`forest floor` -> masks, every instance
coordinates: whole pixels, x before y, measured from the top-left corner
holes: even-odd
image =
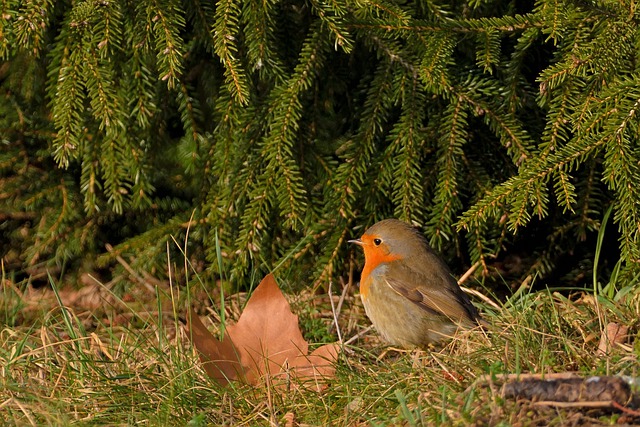
[[[540,395],[532,400],[509,397],[502,385],[527,374],[550,379],[557,373],[574,372],[584,378],[597,375],[626,375],[638,379],[640,291],[636,285],[621,290],[558,292],[549,289],[533,292],[524,286],[505,301],[495,303],[491,298],[471,296],[491,326],[488,330],[475,329],[461,332],[452,340],[428,351],[400,351],[386,347],[370,329],[355,285],[333,286],[333,310],[327,292],[287,292],[286,278],[278,280],[299,319],[304,338],[313,345],[337,341],[336,317],[343,343],[351,340],[340,352],[335,375],[320,392],[294,387],[286,389],[237,383],[221,386],[207,376],[187,336],[184,321],[187,306],[192,306],[213,332],[221,316],[219,296],[204,291],[220,284],[201,284],[189,289],[169,283],[133,283],[129,289],[119,292],[87,275],[77,285],[52,282],[38,288],[3,276],[0,304],[0,425],[131,425],[174,426],[235,425],[312,426],[328,425],[531,426],[640,425],[640,414],[631,402],[560,402]],[[225,297],[224,316],[231,321],[238,320],[247,294],[236,294]],[[637,386],[630,391],[638,396]]]

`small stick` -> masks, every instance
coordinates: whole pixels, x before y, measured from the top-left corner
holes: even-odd
[[[371,325],[366,328],[355,335],[345,342],[344,343],[345,347],[346,346],[350,344],[358,339],[363,336],[367,334],[373,327],[373,325]]]
[[[342,277],[340,278],[343,288],[342,293],[337,306],[336,311],[338,316],[339,316],[341,312],[342,306],[346,297],[346,295],[351,285],[351,284],[350,280],[345,286],[344,281]]]
[[[329,326],[329,332],[332,332],[335,327],[337,330],[337,318],[339,318],[341,311],[342,306],[346,295],[347,288],[344,284],[344,282],[342,278],[340,278],[341,281],[343,286],[343,290],[336,309],[334,315],[336,318],[335,322]],[[333,301],[330,293],[329,296],[331,300],[331,304],[333,305]],[[333,308],[332,306],[332,310],[333,312]]]
[[[338,337],[338,341],[342,344],[342,337],[338,322],[338,314],[335,307],[332,296],[332,281],[329,281],[328,293],[332,311],[334,323]],[[344,296],[344,291],[343,294]]]
[[[615,401],[611,401],[611,406],[621,411],[622,412],[636,417],[640,417],[640,411],[629,408]]]
[[[500,310],[500,306],[488,297],[477,291],[466,287],[460,286],[469,279],[474,272],[480,265],[480,261],[476,261],[458,280],[457,283],[465,293],[473,295],[477,297],[486,303],[498,310]]]
[[[146,280],[135,272],[131,266],[119,255],[115,255],[115,258],[136,281],[145,286],[150,293],[155,293],[155,288]],[[106,244],[105,246],[108,252],[113,253],[113,248],[110,244]]]
[[[501,310],[500,306],[488,297],[476,290],[468,288],[462,286],[460,287],[465,293],[470,294],[480,299],[489,305],[498,310]]]
[[[478,261],[470,267],[458,280],[458,285],[460,285],[466,281],[474,272],[480,264],[480,261]]]

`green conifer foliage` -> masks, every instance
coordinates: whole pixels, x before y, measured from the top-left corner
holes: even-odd
[[[322,280],[347,271],[349,250],[346,242],[377,220],[392,216],[420,225],[437,250],[453,250],[486,267],[509,250],[527,254],[525,273],[552,273],[560,260],[595,235],[606,208],[612,204],[623,271],[632,275],[640,272],[640,149],[639,140],[640,76],[636,54],[640,34],[634,2],[588,2],[539,0],[530,6],[503,0],[434,1],[345,0],[221,0],[216,2],[166,0],[4,1],[0,3],[0,240],[6,266],[17,270],[95,258],[100,266],[111,266],[119,255],[160,276],[166,269],[166,243],[187,241],[191,260],[205,260],[207,273],[217,274],[218,244],[225,269],[241,285],[252,267],[267,271],[279,265],[302,277]],[[575,267],[593,255],[581,248]]]

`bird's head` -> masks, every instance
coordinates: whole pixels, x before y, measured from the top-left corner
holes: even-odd
[[[360,239],[352,240],[348,241],[363,247],[366,262],[386,262],[397,259],[403,259],[409,257],[414,253],[424,248],[426,242],[423,236],[413,227],[409,224],[395,219],[386,219],[375,224],[366,230]]]

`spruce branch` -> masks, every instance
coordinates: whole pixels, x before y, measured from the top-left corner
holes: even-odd
[[[281,83],[286,78],[284,69],[285,69],[280,53],[275,48],[277,45],[275,19],[277,12],[277,0],[264,1],[256,0],[244,1],[244,7],[242,11],[242,19],[245,29],[244,34],[246,41],[247,55],[247,59],[253,70],[257,70],[260,75],[267,80],[273,79],[277,83]]]
[[[102,185],[99,176],[99,158],[97,150],[83,150],[82,172],[80,177],[81,183],[80,188],[81,192],[84,196],[84,210],[88,215],[92,215],[99,211],[100,209],[98,201],[99,194],[102,189]]]
[[[456,39],[450,35],[445,33],[435,33],[426,38],[425,44],[426,50],[422,58],[419,74],[426,88],[434,93],[439,94],[445,91],[451,86],[450,79],[450,71],[448,67],[452,62],[452,55],[456,43]]]
[[[35,57],[39,56],[45,43],[45,33],[50,16],[53,4],[53,0],[33,0],[35,1],[21,2],[20,7],[16,15],[19,17],[13,24],[11,29],[17,43],[20,47],[30,50]],[[3,13],[0,17],[0,22],[8,22],[7,17],[14,15],[8,11],[17,6],[8,2],[3,2]],[[0,29],[0,47],[7,42],[2,40],[9,34],[4,34]],[[5,49],[0,49],[0,58],[3,57],[2,52]]]
[[[513,115],[508,113],[503,105],[499,105],[496,101],[488,102],[482,95],[483,92],[495,92],[496,82],[481,78],[475,78],[472,76],[460,86],[450,87],[450,92],[463,99],[475,114],[483,117],[485,121],[493,132],[499,136],[502,144],[508,151],[515,165],[519,166],[529,158],[531,157],[530,148],[533,144],[529,135],[522,127],[517,118]]]
[[[274,89],[269,109],[269,131],[262,144],[261,155],[266,161],[265,177],[258,180],[258,185],[263,185],[268,180],[272,181],[278,188],[277,195],[278,206],[288,225],[293,226],[303,219],[302,211],[306,205],[305,195],[306,191],[303,185],[299,167],[294,157],[294,143],[300,124],[302,108],[300,98],[311,86],[321,67],[326,46],[326,42],[322,40],[324,33],[321,29],[312,28],[311,33],[303,45],[298,62],[290,78],[285,82]]]
[[[151,123],[151,120],[158,109],[156,101],[150,61],[148,55],[146,55],[139,49],[134,49],[130,58],[125,65],[124,70],[132,78],[126,79],[123,83],[123,90],[130,95],[127,102],[128,116],[133,119],[138,127],[142,129],[148,129]]]
[[[337,154],[343,159],[338,165],[333,187],[333,203],[329,204],[330,208],[343,218],[348,219],[355,214],[355,205],[358,194],[364,183],[367,169],[370,165],[371,158],[375,148],[375,144],[383,131],[383,126],[389,116],[391,105],[389,101],[391,88],[390,79],[393,68],[390,63],[382,61],[376,68],[375,73],[367,91],[356,134],[341,147]]]
[[[104,131],[106,133],[119,132],[115,129],[124,129],[124,112],[120,109],[124,102],[118,95],[116,88],[114,86],[116,79],[108,61],[99,61],[98,54],[93,48],[93,46],[83,46],[83,50],[84,54],[82,60],[83,65],[82,76],[86,90],[90,100],[91,109],[95,118],[99,121],[99,130]]]
[[[84,118],[83,116],[85,95],[82,76],[83,68],[83,53],[77,44],[79,40],[68,32],[62,32],[58,48],[55,52],[56,61],[49,75],[50,79],[49,86],[53,122],[57,130],[57,134],[54,140],[53,153],[55,161],[61,166],[65,168],[69,166],[70,161],[76,157],[80,146]]]
[[[92,31],[95,47],[97,48],[100,59],[112,58],[121,48],[123,42],[122,38],[123,34],[123,22],[124,18],[121,11],[119,2],[109,2],[95,1],[96,6],[99,11],[99,18],[94,20]]]
[[[368,20],[372,20],[377,23],[390,21],[400,25],[409,23],[411,19],[410,14],[394,3],[381,0],[364,0],[359,8],[354,8],[353,13],[356,19],[364,21]],[[357,24],[349,24],[355,28],[357,28]]]
[[[430,244],[440,250],[445,240],[449,240],[454,232],[452,228],[455,218],[462,206],[460,199],[458,180],[460,173],[459,169],[464,146],[468,138],[467,125],[468,127],[466,104],[462,98],[458,97],[457,99],[452,99],[440,120],[437,157],[437,181],[433,199],[433,206],[430,210],[427,228],[430,238]]]
[[[395,216],[424,226],[433,246],[445,248],[449,239],[463,260],[481,261],[486,273],[508,253],[527,253],[524,270],[550,273],[566,253],[575,254],[575,269],[594,257],[586,244],[598,229],[604,208],[613,204],[623,271],[636,272],[639,258],[638,109],[640,97],[636,42],[640,30],[629,4],[538,0],[513,12],[513,4],[496,0],[471,1],[448,5],[429,0],[414,4],[381,0],[312,0],[304,5],[268,0],[224,0],[220,3],[168,0],[59,2],[0,0],[0,144],[0,208],[10,223],[0,230],[0,246],[14,248],[24,269],[31,263],[81,262],[117,238],[120,253],[132,256],[131,266],[153,266],[162,273],[168,235],[185,233],[184,223],[194,223],[188,244],[208,261],[203,273],[215,277],[226,271],[232,278],[246,284],[247,273],[289,264],[292,273],[316,281],[339,275],[350,253],[343,241],[383,217]],[[104,256],[101,265],[109,266],[115,258]],[[547,240],[530,236],[545,233]]]
[[[151,27],[155,43],[156,57],[161,80],[166,82],[168,88],[173,89],[176,85],[182,74],[183,64],[183,42],[181,34],[185,26],[185,22],[182,9],[176,0],[146,0],[146,13],[152,23]]]
[[[347,12],[345,8],[337,1],[311,0],[312,7],[321,20],[323,25],[325,25],[334,38],[335,42],[335,50],[339,47],[346,53],[352,52],[353,42],[351,35],[346,27],[343,17]]]
[[[215,6],[212,2],[197,0],[193,0],[186,3],[187,20],[193,23],[195,32],[198,36],[198,41],[204,44],[206,51],[211,53],[215,52],[215,39],[213,35],[213,26],[215,22]]]
[[[402,23],[394,24],[383,21],[374,23],[355,22],[349,26],[355,29],[366,30],[382,30],[388,32],[404,32],[408,33],[433,32],[478,33],[485,33],[488,31],[496,31],[506,33],[511,33],[537,27],[541,27],[542,25],[537,16],[532,14],[520,15],[498,17],[454,20],[442,21],[437,24],[433,24],[422,20],[412,20],[407,24]]]
[[[421,166],[421,154],[422,136],[420,130],[424,121],[425,101],[424,95],[420,90],[417,77],[410,75],[403,79],[406,85],[405,95],[402,103],[403,107],[399,120],[389,134],[390,138],[388,150],[394,150],[393,161],[393,196],[392,200],[395,206],[394,215],[399,218],[409,222],[414,221],[420,224],[423,217],[423,172]]]
[[[563,213],[568,211],[573,212],[574,210],[573,206],[576,202],[576,198],[575,187],[571,181],[571,176],[564,171],[558,171],[554,185],[555,194],[558,201],[558,205],[563,208]]]
[[[478,46],[476,55],[477,57],[476,64],[486,72],[492,74],[492,67],[500,62],[500,33],[496,30],[491,29],[478,35]]]
[[[238,44],[239,23],[241,8],[238,0],[222,0],[217,3],[215,14],[215,22],[213,30],[214,48],[225,68],[225,80],[228,90],[241,105],[246,105],[249,101],[249,89],[245,72],[238,57],[239,55]]]
[[[11,48],[15,42],[15,31],[12,22],[15,18],[18,1],[16,0],[4,0],[0,2],[0,59],[4,60],[9,59],[11,52]]]
[[[552,172],[567,168],[579,161],[586,158],[592,153],[605,145],[610,137],[604,136],[593,140],[575,139],[540,162],[532,162],[521,169],[518,175],[511,178],[494,188],[489,195],[484,197],[465,212],[457,225],[458,230],[468,229],[471,224],[477,224],[493,217],[497,217],[503,213],[499,208],[503,205],[510,205],[518,196],[520,200],[515,222],[510,219],[512,225],[518,226],[526,223],[528,218],[526,207],[529,203],[528,197],[537,181],[545,181]]]

